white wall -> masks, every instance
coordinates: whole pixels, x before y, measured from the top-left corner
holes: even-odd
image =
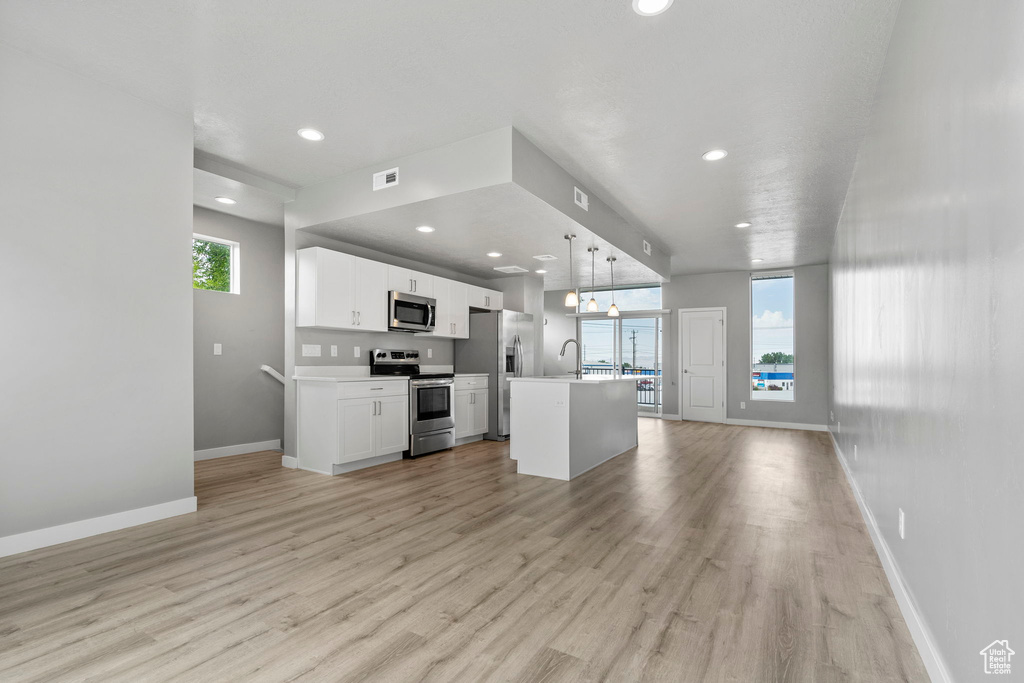
[[[0,261],[0,350],[5,361],[0,406],[0,537],[186,498],[193,497],[192,348],[192,294],[189,278],[192,211],[192,122],[189,116],[174,114],[0,45],[0,205],[3,209]]]
[[[1020,580],[1024,554],[1024,450],[1019,427],[1024,347],[1024,222],[1020,212],[1024,174],[1024,3],[903,0],[877,93],[871,126],[860,152],[832,253],[833,400],[836,422],[832,426],[856,481],[934,642],[956,680],[985,680],[979,651],[995,639],[1007,639],[1017,654],[1012,665],[1018,677],[1024,666],[1024,595]],[[906,538],[897,532],[898,509],[906,514]]]

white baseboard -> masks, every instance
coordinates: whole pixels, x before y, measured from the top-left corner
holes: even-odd
[[[279,439],[274,440],[221,447],[195,451],[193,460],[197,461],[231,456],[271,450],[281,450],[281,443]]]
[[[659,416],[650,416],[653,417],[661,417],[659,419],[680,421],[682,419],[681,415],[677,414],[666,414],[664,413]],[[645,417],[643,414],[641,417]]]
[[[890,549],[886,542],[841,450],[831,430],[827,430],[832,441],[836,454],[859,507],[874,545],[902,614],[928,673],[932,680],[942,683],[952,683],[953,679],[937,646],[934,636],[921,615]]]
[[[286,455],[282,455],[282,466],[287,468],[298,469],[298,462],[296,457]]]
[[[828,431],[828,426],[823,424],[797,423],[782,422],[758,420],[748,420],[731,418],[727,418],[724,424],[743,426],[749,426],[800,430],[817,431]]]
[[[197,508],[197,500],[194,496],[155,505],[22,533],[0,538],[0,558],[83,538],[184,514],[195,512]]]

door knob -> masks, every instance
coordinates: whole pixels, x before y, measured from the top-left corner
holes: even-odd
[[[686,369],[683,370],[684,373],[688,373],[688,370]]]

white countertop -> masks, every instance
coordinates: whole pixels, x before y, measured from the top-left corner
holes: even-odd
[[[409,378],[405,376],[360,376],[356,377],[350,376],[339,376],[325,375],[321,376],[295,375],[291,378],[298,381],[338,382],[378,382],[382,381],[389,382],[407,382]]]
[[[596,375],[584,375],[583,379],[578,379],[572,374],[568,374],[564,376],[517,377],[509,378],[508,381],[513,382],[530,382],[553,383],[584,384],[601,384],[621,382],[630,382],[634,383],[644,376],[620,377]]]

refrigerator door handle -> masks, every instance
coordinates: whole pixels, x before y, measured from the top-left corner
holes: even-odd
[[[519,335],[515,335],[513,343],[514,357],[514,377],[522,377],[523,365],[522,344]]]

